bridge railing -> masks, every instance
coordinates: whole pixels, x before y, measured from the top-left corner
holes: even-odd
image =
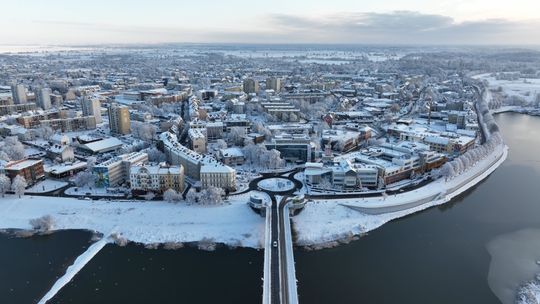
[[[295,264],[293,250],[292,232],[291,230],[290,217],[289,204],[286,204],[283,210],[284,232],[285,236],[286,252],[287,277],[288,291],[287,293],[289,298],[287,303],[294,304],[298,304],[297,281],[295,271]]]
[[[265,230],[265,235],[264,266],[263,289],[263,299],[262,304],[270,304],[271,302],[271,258],[272,246],[271,241],[272,243],[271,233],[272,229],[271,224],[272,223],[271,218],[272,214],[270,205],[266,207]]]

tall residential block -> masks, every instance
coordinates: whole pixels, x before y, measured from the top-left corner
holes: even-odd
[[[245,78],[243,82],[243,91],[248,94],[254,93],[258,93],[259,91],[259,82],[252,78]]]
[[[120,134],[124,135],[130,133],[130,120],[129,111],[128,107],[115,104],[112,104],[109,108],[108,114],[109,118],[109,124],[111,132],[112,133]]]
[[[40,107],[44,110],[47,110],[51,108],[51,96],[52,92],[50,88],[38,88],[35,92],[37,104]]]
[[[281,78],[271,77],[266,79],[266,88],[267,90],[270,89],[274,90],[276,93],[280,91],[281,89]]]
[[[24,85],[20,84],[13,84],[11,87],[12,94],[13,98],[15,104],[23,104],[27,102],[27,97]]]
[[[96,124],[100,124],[102,122],[101,111],[101,107],[100,100],[96,98],[92,99],[83,98],[82,103],[82,111],[84,116],[94,116],[96,121]]]

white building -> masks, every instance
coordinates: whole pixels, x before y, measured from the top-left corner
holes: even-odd
[[[93,173],[96,178],[96,187],[114,187],[123,184],[128,179],[131,166],[146,163],[148,160],[148,154],[141,152],[133,152],[131,153],[125,154],[115,157],[95,166],[93,169]]]
[[[201,183],[203,188],[207,187],[212,186],[232,191],[236,189],[236,171],[230,167],[224,165],[217,162],[204,163],[201,167],[200,176]]]
[[[241,165],[245,162],[245,158],[244,154],[240,148],[236,147],[230,147],[232,148],[221,149],[219,150],[219,154],[218,154],[220,162],[221,161],[227,165]]]
[[[365,188],[372,188],[377,187],[379,179],[379,170],[377,166],[354,163],[348,160],[343,160],[327,167],[320,163],[306,163],[306,168],[304,172],[305,183],[310,186],[317,187],[325,180],[332,184],[332,189],[337,190],[349,190]]]
[[[75,160],[75,157],[73,148],[68,145],[66,145],[54,144],[54,145],[47,149],[47,153],[48,157],[54,160],[54,159],[58,159],[62,162],[71,161]]]
[[[132,166],[130,169],[130,183],[132,191],[153,192],[162,193],[169,189],[172,189],[179,193],[184,192],[184,168],[181,166],[164,167],[160,166]]]

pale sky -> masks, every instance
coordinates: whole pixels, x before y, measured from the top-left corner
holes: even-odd
[[[540,44],[540,0],[514,0],[510,1],[488,0],[411,0],[407,1],[389,0],[271,0],[265,1],[247,0],[197,1],[151,0],[46,0],[0,0],[0,27],[0,44],[79,44],[126,43],[198,42],[263,43],[318,43],[451,44]]]

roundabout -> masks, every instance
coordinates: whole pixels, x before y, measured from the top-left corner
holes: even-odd
[[[286,178],[280,177],[272,177],[274,178],[269,178],[260,180],[257,184],[258,188],[259,188],[264,191],[267,191],[275,193],[288,192],[295,189],[295,183],[290,180]]]

